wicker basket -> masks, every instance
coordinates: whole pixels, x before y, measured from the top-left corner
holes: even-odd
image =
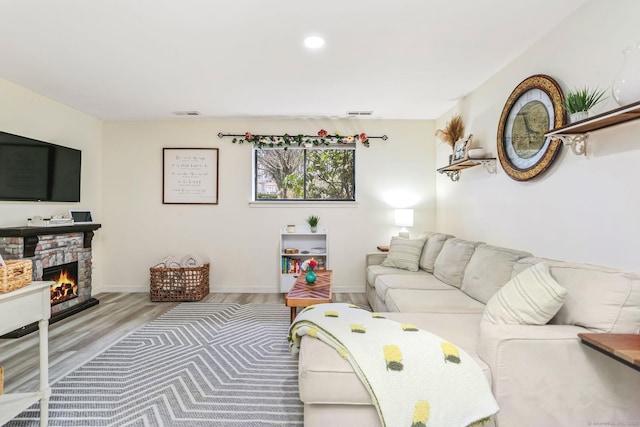
[[[209,272],[210,266],[208,263],[198,267],[168,268],[160,268],[154,267],[150,268],[150,299],[155,302],[166,301],[199,301],[209,294]]]
[[[7,293],[21,288],[31,283],[32,281],[32,260],[5,260],[6,267],[0,267],[0,294]]]

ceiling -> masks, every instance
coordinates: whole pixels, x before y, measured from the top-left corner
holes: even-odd
[[[589,0],[537,0],[533,3],[508,0],[310,0],[0,0],[0,77],[103,120],[143,120],[172,118],[177,111],[199,111],[203,117],[228,118],[332,118],[345,117],[348,111],[373,111],[372,117],[387,119],[436,119],[497,72]],[[305,35],[322,35],[326,43],[321,50],[308,50],[302,45]]]

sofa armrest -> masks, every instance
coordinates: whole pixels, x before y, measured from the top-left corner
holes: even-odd
[[[497,426],[583,425],[610,420],[625,421],[640,420],[640,407],[637,403],[637,397],[640,393],[640,373],[582,344],[576,334],[589,331],[580,327],[569,325],[495,325],[483,319],[480,327],[477,354],[491,369],[493,393],[500,405]]]
[[[386,258],[387,254],[386,252],[371,252],[366,254],[366,265],[367,267],[371,265],[378,265],[382,263],[385,258]]]
[[[577,334],[583,332],[588,332],[585,328],[569,325],[499,325],[493,324],[483,319],[480,326],[480,335],[478,343],[478,354],[485,362],[491,366],[496,366],[501,356],[500,352],[510,341],[519,342],[528,342],[531,346],[537,341],[563,341],[573,343],[579,340]]]

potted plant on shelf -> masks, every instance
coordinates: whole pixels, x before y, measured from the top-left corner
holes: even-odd
[[[586,86],[571,90],[565,97],[564,106],[565,110],[570,114],[570,122],[575,122],[588,118],[588,111],[597,104],[606,99],[604,90],[590,89]]]
[[[317,226],[319,221],[319,217],[315,215],[309,215],[311,216],[307,217],[305,221],[308,223],[311,229],[311,232],[314,233],[317,231]]]

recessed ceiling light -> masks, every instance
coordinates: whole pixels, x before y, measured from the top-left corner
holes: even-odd
[[[324,41],[321,37],[317,36],[309,36],[305,38],[304,43],[307,48],[313,49],[317,49],[323,46],[324,45]]]

